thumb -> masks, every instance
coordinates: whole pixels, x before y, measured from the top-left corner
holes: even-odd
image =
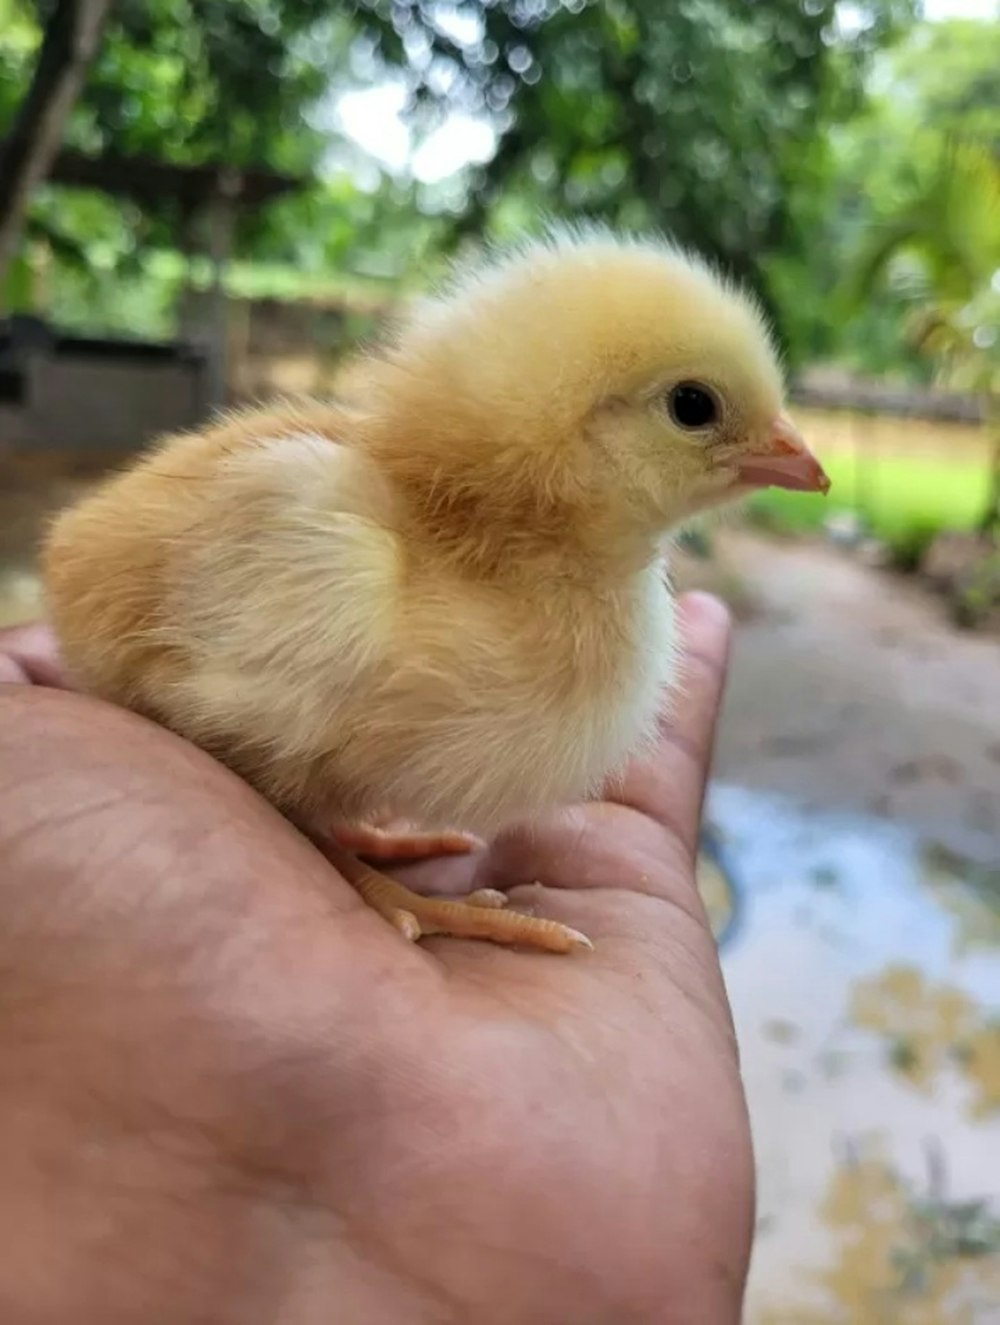
[[[690,593],[680,600],[678,617],[681,651],[678,669],[678,691],[670,708],[661,716],[657,744],[648,756],[632,761],[618,786],[608,789],[606,799],[634,808],[673,832],[693,859],[697,851],[703,803],[710,771],[716,728],[728,667],[731,627],[728,610],[719,599],[704,593]]]

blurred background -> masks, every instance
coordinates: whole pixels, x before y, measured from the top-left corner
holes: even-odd
[[[1000,763],[1000,9],[986,0],[354,0],[0,0],[0,626],[40,613],[34,554],[47,515],[163,430],[194,425],[219,407],[280,392],[333,390],[345,355],[467,247],[529,233],[553,216],[667,230],[734,272],[764,299],[784,344],[796,415],[834,480],[830,499],[768,491],[739,516],[686,533],[676,576],[725,595],[737,616],[737,637],[700,872],[738,1021],[760,1164],[759,1226],[748,1325],[979,1325],[1000,1321]]]

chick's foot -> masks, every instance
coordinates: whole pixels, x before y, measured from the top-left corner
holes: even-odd
[[[440,856],[469,854],[483,844],[476,837],[464,833],[449,831],[434,833],[412,830],[409,825],[394,820],[379,824],[342,824],[334,827],[333,836],[338,845],[357,856],[380,862],[415,861]]]
[[[504,893],[491,889],[479,889],[460,899],[425,897],[373,869],[339,846],[325,847],[325,854],[368,904],[411,941],[432,935],[489,940],[496,943],[522,946],[557,953],[593,948],[591,942],[582,934],[557,922],[505,909],[508,899]]]

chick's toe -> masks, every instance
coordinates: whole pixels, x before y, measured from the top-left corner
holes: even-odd
[[[523,946],[556,953],[566,953],[594,946],[583,934],[557,922],[506,909],[507,896],[498,890],[480,888],[461,900],[423,896],[365,864],[339,846],[325,849],[329,859],[369,905],[411,941],[433,935],[487,940],[499,944]]]
[[[483,844],[473,835],[453,831],[423,832],[411,829],[409,825],[388,821],[383,824],[342,824],[334,827],[333,836],[340,846],[360,857],[382,862],[414,861],[448,855],[461,855],[473,852]]]

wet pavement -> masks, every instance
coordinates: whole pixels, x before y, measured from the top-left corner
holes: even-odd
[[[801,811],[790,801],[724,785],[714,788],[709,810],[717,845],[703,872],[709,908],[721,932],[724,969],[736,1020],[753,1123],[759,1174],[759,1226],[747,1308],[747,1325],[991,1325],[1000,1322],[1000,1040],[1000,869],[976,864],[907,830],[875,819]]]
[[[685,568],[690,586],[725,590],[738,574],[744,614],[736,631],[729,684],[719,731],[716,767],[722,781],[798,798],[820,814],[831,806],[916,827],[930,838],[984,861],[1000,862],[1000,641],[995,635],[954,630],[940,601],[913,578],[878,572],[819,542],[776,541],[733,528],[715,540],[714,560]]]

